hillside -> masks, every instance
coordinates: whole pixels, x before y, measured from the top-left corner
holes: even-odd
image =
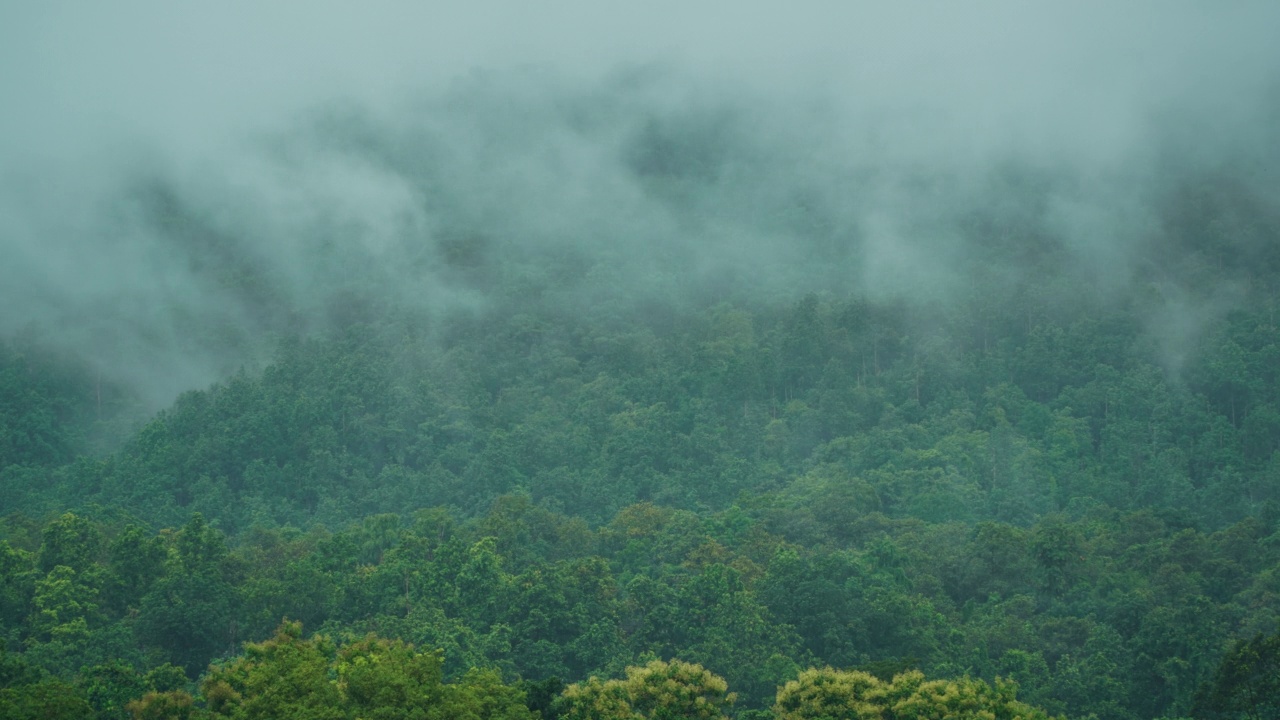
[[[1280,141],[1275,82],[1233,77],[1236,102],[1214,104],[1199,75],[1148,87],[1120,60],[1119,88],[1150,93],[1090,126],[1098,101],[1044,113],[964,86],[939,109],[922,89],[813,90],[662,64],[622,63],[591,77],[534,66],[463,72],[392,101],[327,98],[201,157],[155,128],[156,148],[90,138],[116,152],[0,173],[0,717],[57,718],[721,718],[793,720],[950,717],[1143,719],[1268,717],[1280,652]],[[1203,77],[1235,66],[1212,44]]]

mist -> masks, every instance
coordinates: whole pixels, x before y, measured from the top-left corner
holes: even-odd
[[[137,2],[94,7],[63,3],[0,10],[0,263],[0,337],[22,334],[78,357],[158,410],[178,394],[268,360],[273,340],[401,312],[430,323],[441,316],[540,302],[566,309],[779,300],[821,291],[939,307],[980,292],[1011,295],[1056,275],[1084,281],[1091,297],[1052,296],[1048,305],[1140,302],[1160,363],[1177,374],[1202,332],[1252,293],[1249,266],[1274,260],[1280,217],[1280,53],[1273,39],[1280,11],[1273,3],[1151,3],[1047,8],[1005,3],[857,8],[818,2],[787,12],[738,6],[732,14],[668,3],[627,11],[574,2],[533,9],[498,2],[430,12],[417,4],[309,5],[305,13],[242,3],[189,7]],[[1205,261],[1235,272],[1233,283],[1205,285],[1195,267]],[[1199,243],[1216,232],[1227,256],[1205,257]]]

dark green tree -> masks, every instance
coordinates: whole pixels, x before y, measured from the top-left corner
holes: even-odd
[[[1280,717],[1280,633],[1267,636],[1259,635],[1250,640],[1237,642],[1230,647],[1211,679],[1198,690],[1193,711],[1196,717],[1222,719],[1272,720]]]

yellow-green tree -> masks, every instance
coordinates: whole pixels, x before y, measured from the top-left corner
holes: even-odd
[[[857,671],[841,671],[829,668],[811,668],[802,672],[797,679],[789,682],[779,689],[774,708],[775,717],[779,720],[815,720],[819,718],[838,718],[852,720],[878,720],[883,717],[884,706],[887,700],[889,684],[868,673]]]
[[[246,645],[244,655],[211,670],[202,684],[202,696],[212,717],[239,720],[326,720],[535,720],[518,688],[505,684],[495,671],[472,669],[457,682],[444,684],[440,652],[421,652],[403,641],[368,637],[339,646],[320,635],[304,640],[299,622],[284,622],[271,640]],[[155,696],[131,708],[137,717],[169,717],[147,711],[168,706],[173,698]]]
[[[1016,699],[1017,684],[997,678],[994,687],[981,680],[966,677],[958,679],[926,681],[921,673],[915,671],[894,677],[891,694],[895,701],[888,716],[898,720],[1047,720],[1049,716],[1044,711]]]
[[[699,665],[673,660],[669,662],[655,660],[644,666],[627,668],[625,679],[601,680],[595,677],[566,687],[561,700],[564,720],[719,720],[726,717],[724,711],[737,697],[729,692],[726,681]]]
[[[1016,700],[1016,684],[998,679],[993,687],[982,680],[967,678],[928,681],[918,670],[897,675],[892,681],[884,681],[864,672],[835,670],[828,668],[806,670],[779,690],[774,708],[775,717],[780,720],[1049,720],[1044,711]]]
[[[181,690],[160,692],[148,692],[140,698],[125,705],[134,720],[187,720],[193,717],[193,713],[197,712],[194,706],[194,699],[188,692]],[[202,714],[197,717],[208,717]]]

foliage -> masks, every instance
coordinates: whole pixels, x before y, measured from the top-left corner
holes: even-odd
[[[1280,605],[1280,337],[1275,318],[1280,256],[1266,252],[1235,260],[1239,242],[1213,215],[1253,207],[1227,191],[1202,197],[1176,233],[1175,254],[1134,265],[1135,281],[1121,289],[1071,267],[1063,238],[997,208],[977,209],[960,232],[970,250],[955,269],[971,283],[913,296],[845,285],[730,285],[661,294],[641,292],[606,261],[570,250],[546,254],[464,234],[446,242],[451,280],[486,301],[423,314],[360,296],[306,332],[283,321],[272,356],[205,389],[193,389],[133,428],[128,394],[31,338],[3,339],[0,363],[0,694],[20,713],[88,717],[320,717],[634,715],[680,712],[802,715],[929,717],[942,713],[1035,716],[1022,701],[1056,715],[1114,718],[1265,715]],[[1261,204],[1231,223],[1277,228]],[[1205,316],[1169,318],[1170,307],[1205,299]],[[1241,296],[1229,309],[1211,301],[1224,286]],[[759,220],[785,226],[794,208]],[[322,632],[308,640],[288,616]],[[654,175],[645,192],[672,192]]]
[[[669,661],[654,660],[643,666],[627,667],[625,679],[601,680],[593,676],[583,683],[576,683],[564,688],[561,717],[570,720],[675,720],[679,718],[714,720],[728,717],[723,713],[736,699],[725,680],[698,665],[675,660]]]
[[[922,672],[912,671],[898,675],[889,682],[859,671],[839,671],[829,668],[805,670],[798,678],[779,689],[774,710],[777,720],[817,720],[828,718],[915,720],[951,718],[1047,720],[1048,716],[1043,711],[1016,700],[1016,684],[998,679],[994,686],[971,678],[926,681]]]
[[[1219,718],[1247,718],[1258,720],[1276,716],[1280,711],[1280,633],[1267,636],[1258,636],[1246,641],[1237,642],[1229,649],[1210,681],[1203,686],[1197,695],[1195,713],[1196,717]]]
[[[300,622],[284,622],[272,639],[246,645],[244,655],[212,668],[201,683],[201,697],[207,706],[208,716],[250,720],[256,718],[318,718],[388,720],[432,720],[459,719],[534,720],[525,705],[523,692],[507,685],[493,672],[473,669],[455,682],[444,683],[439,653],[419,653],[410,644],[370,636],[339,645],[320,635],[302,639]],[[144,698],[135,713],[140,717],[154,706],[188,705],[179,693]]]

